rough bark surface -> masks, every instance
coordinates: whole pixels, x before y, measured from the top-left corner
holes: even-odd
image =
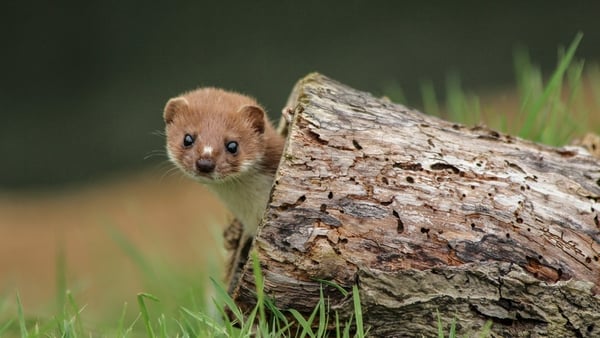
[[[261,263],[265,281],[265,291],[281,309],[292,308],[309,315],[319,299],[320,280],[332,281],[347,290],[358,284],[365,323],[372,335],[381,337],[432,336],[437,334],[436,309],[447,323],[456,317],[459,336],[479,333],[487,320],[493,320],[492,336],[501,337],[600,337],[600,162],[580,147],[555,148],[533,143],[481,127],[470,128],[438,119],[353,89],[318,74],[311,74],[298,83],[288,103],[294,112],[286,146],[262,226],[253,244]],[[231,285],[234,299],[242,308],[249,309],[255,304],[252,265],[247,263]],[[352,299],[330,286],[323,286],[331,308],[343,318],[352,312]]]

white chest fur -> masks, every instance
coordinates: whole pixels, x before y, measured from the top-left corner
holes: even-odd
[[[273,181],[273,176],[255,172],[243,174],[243,176],[225,183],[215,184],[208,185],[208,188],[216,194],[231,212],[244,226],[244,234],[247,236],[253,236],[256,232],[259,223],[262,218],[265,211]]]

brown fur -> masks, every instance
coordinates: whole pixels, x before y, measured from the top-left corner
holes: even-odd
[[[201,88],[184,94],[169,101],[165,107],[164,118],[166,124],[167,142],[167,148],[171,159],[184,171],[194,177],[203,176],[195,168],[195,161],[201,157],[206,146],[212,147],[213,151],[212,157],[217,166],[213,179],[225,179],[231,175],[235,176],[239,174],[243,163],[256,161],[256,168],[274,174],[280,159],[283,146],[283,139],[277,133],[267,118],[263,108],[253,99],[247,96],[214,88]],[[239,153],[235,155],[227,153],[224,146],[230,141],[237,141],[239,145]],[[183,147],[183,138],[187,132],[196,138],[194,145],[188,149]]]
[[[265,208],[275,172],[280,160],[284,143],[283,137],[279,135],[268,120],[263,108],[253,99],[247,96],[214,88],[201,88],[172,99],[166,104],[163,116],[166,124],[167,148],[170,160],[186,173],[211,189],[227,206],[230,210],[246,227],[249,234],[254,232]],[[208,173],[198,169],[196,163],[200,160],[210,161],[215,164],[215,169]],[[228,152],[225,145],[232,141],[238,142],[238,151],[235,155]],[[186,134],[191,135],[196,139],[191,146],[185,148],[183,141]]]

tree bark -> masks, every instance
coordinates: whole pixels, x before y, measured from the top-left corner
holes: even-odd
[[[459,335],[471,336],[481,330],[488,319],[493,321],[492,336],[513,337],[600,337],[600,162],[580,147],[555,148],[534,143],[481,127],[469,127],[445,121],[351,88],[318,74],[311,74],[297,84],[288,103],[293,109],[293,119],[267,211],[252,247],[258,254],[265,280],[265,292],[280,309],[293,308],[308,316],[317,303],[322,280],[332,281],[348,291],[358,284],[364,322],[373,337],[433,336],[437,334],[437,309],[447,324],[456,317]],[[249,262],[231,282],[232,297],[244,310],[255,305],[253,271]],[[346,319],[352,312],[352,299],[331,286],[323,285],[324,292],[333,311]]]

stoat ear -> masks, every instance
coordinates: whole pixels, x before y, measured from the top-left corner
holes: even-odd
[[[243,116],[245,116],[252,126],[259,134],[263,134],[265,130],[265,113],[261,107],[251,105],[247,105],[240,108],[239,113]]]
[[[169,100],[166,105],[164,109],[163,117],[166,124],[171,123],[176,115],[183,113],[188,110],[188,102],[185,98],[181,97],[177,97]]]

